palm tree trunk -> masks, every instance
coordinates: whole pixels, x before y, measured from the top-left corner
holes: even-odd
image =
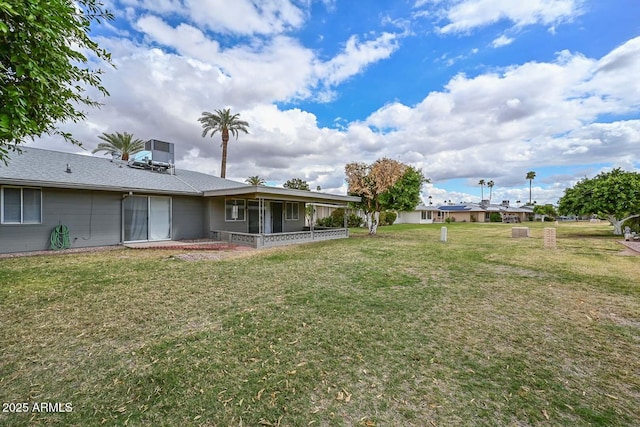
[[[227,149],[229,138],[229,134],[228,130],[224,129],[222,132],[222,150],[221,173],[221,178],[226,178],[226,173],[227,153]]]
[[[529,205],[531,205],[532,199],[532,181],[530,178],[529,182],[530,180],[530,188],[529,201]]]

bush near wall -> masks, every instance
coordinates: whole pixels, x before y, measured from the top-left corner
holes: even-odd
[[[397,215],[395,212],[391,211],[384,211],[386,212],[381,212],[380,215],[379,225],[383,226],[386,225],[392,225],[395,221],[397,219]]]
[[[501,214],[496,212],[492,212],[490,215],[490,222],[502,222],[502,218]]]
[[[330,216],[316,220],[316,225],[322,227],[328,227],[339,228],[344,227],[344,208],[338,208],[333,211]],[[357,228],[362,226],[363,220],[358,216],[352,213],[348,215],[347,220],[347,227],[352,228]]]

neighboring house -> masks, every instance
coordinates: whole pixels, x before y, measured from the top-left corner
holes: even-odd
[[[262,186],[253,186],[201,173],[173,168],[173,144],[152,140],[151,150],[127,163],[118,160],[25,147],[22,154],[13,154],[7,166],[0,164],[0,253],[42,250],[50,248],[50,234],[57,225],[68,226],[71,247],[86,247],[123,244],[130,242],[211,238],[257,247],[348,237],[348,229],[315,230],[305,226],[305,205],[316,203],[339,207],[360,199],[354,197]],[[154,152],[153,142],[161,149],[163,153]],[[153,161],[155,157],[162,158],[161,162]]]
[[[491,213],[495,212],[499,213],[503,222],[521,222],[528,221],[529,217],[534,214],[532,206],[510,207],[508,201],[504,201],[500,204],[490,204],[486,202],[481,203],[451,204],[432,206],[418,205],[415,210],[408,212],[398,212],[396,223],[410,223],[417,224],[440,223],[445,222],[448,220],[458,222],[489,222]]]
[[[525,205],[517,207],[510,205],[510,201],[506,200],[499,204],[481,204],[485,210],[485,217],[484,222],[489,222],[491,213],[496,212],[500,214],[503,222],[512,223],[519,223],[527,221],[531,218],[533,218],[533,206],[529,205]]]
[[[481,205],[475,204],[461,204],[459,205],[443,205],[438,207],[438,210],[443,213],[436,222],[442,222],[448,220],[458,222],[485,222],[485,210]]]
[[[442,217],[442,212],[438,210],[437,206],[418,205],[413,211],[397,212],[396,224],[401,224],[405,223],[410,224],[428,224],[439,221],[437,220]]]

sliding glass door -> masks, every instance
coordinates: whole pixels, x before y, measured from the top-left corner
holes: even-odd
[[[124,242],[133,241],[167,240],[171,239],[171,197],[145,196],[134,196],[132,195],[125,198],[123,202],[123,214]]]

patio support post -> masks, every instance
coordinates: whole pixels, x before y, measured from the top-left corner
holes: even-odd
[[[310,203],[311,211],[310,225],[310,229],[312,240],[314,240],[314,227],[316,215],[316,206],[314,203]]]
[[[346,229],[348,225],[348,220],[347,222],[348,216],[347,212],[348,206],[346,205],[345,204],[344,211],[343,219],[344,223],[344,228]]]
[[[265,211],[264,199],[262,198],[258,198],[259,206],[259,233],[261,236],[264,232],[264,220],[265,214],[264,209]]]

